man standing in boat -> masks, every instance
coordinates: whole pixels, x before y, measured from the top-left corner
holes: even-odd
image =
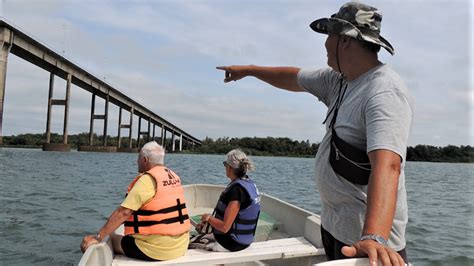
[[[165,153],[163,147],[153,141],[145,144],[141,149],[137,161],[139,174],[130,184],[124,201],[111,215],[104,226],[99,230],[98,234],[84,237],[80,248],[84,251],[91,245],[98,243],[107,236],[111,234],[114,251],[127,256],[148,261],[173,259],[185,255],[189,242],[189,231],[191,227],[184,197],[184,192],[179,176],[170,169],[164,166],[164,159]],[[124,222],[125,236],[120,236],[112,233]]]
[[[321,235],[328,260],[368,256],[373,266],[379,260],[385,265],[402,265],[407,262],[405,232],[408,219],[404,169],[408,136],[411,128],[413,105],[407,89],[400,77],[388,66],[379,61],[378,54],[381,46],[393,56],[394,50],[391,44],[380,35],[382,15],[376,8],[359,3],[351,2],[343,5],[338,12],[330,17],[316,20],[310,26],[314,31],[328,35],[326,42],[328,68],[313,70],[289,67],[233,66],[216,67],[225,71],[225,82],[236,81],[248,76],[253,76],[278,88],[296,92],[308,92],[314,95],[329,108],[325,119],[326,133],[320,144],[316,158],[315,171],[322,204],[321,223]]]

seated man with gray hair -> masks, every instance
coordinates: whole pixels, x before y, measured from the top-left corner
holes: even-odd
[[[121,254],[138,259],[152,261],[173,259],[184,255],[187,249],[189,241],[189,232],[191,227],[184,197],[184,192],[179,176],[164,165],[164,157],[165,153],[164,148],[153,141],[145,144],[139,153],[137,162],[139,174],[131,183],[128,188],[126,198],[122,203],[111,215],[105,224],[96,235],[85,236],[80,247],[84,253],[90,245],[98,243],[107,236],[111,235],[114,251]],[[125,236],[112,234],[123,222],[125,227]]]

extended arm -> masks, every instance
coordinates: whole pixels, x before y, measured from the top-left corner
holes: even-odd
[[[224,82],[236,81],[248,76],[252,76],[257,78],[273,86],[278,88],[283,89],[290,91],[297,92],[304,91],[300,87],[297,82],[297,75],[300,69],[295,67],[267,67],[250,65],[246,66],[232,66],[221,66],[216,68],[225,71],[225,77]]]
[[[362,235],[373,234],[381,236],[386,240],[389,238],[395,212],[401,161],[399,155],[391,151],[382,149],[373,151],[368,154],[372,168],[367,191],[367,207],[364,227]],[[404,265],[404,261],[399,254],[391,249],[372,240],[357,241],[352,247],[344,247],[342,250],[345,255],[351,257],[368,255],[370,260],[371,265],[376,265],[377,260],[381,261],[383,265]]]

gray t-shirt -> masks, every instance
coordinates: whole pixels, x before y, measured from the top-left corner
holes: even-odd
[[[386,149],[397,153],[402,159],[401,172],[399,179],[396,210],[390,236],[388,243],[391,248],[398,251],[405,247],[405,230],[408,219],[404,169],[407,143],[412,121],[412,113],[413,105],[404,82],[393,70],[386,65],[382,64],[370,70],[354,80],[347,83],[347,88],[335,124],[335,129],[339,137],[354,146],[368,152],[379,149]],[[315,163],[316,182],[320,192],[322,207],[321,219],[323,227],[338,240],[347,244],[353,244],[360,239],[364,223],[367,204],[367,186],[354,184],[348,181],[334,172],[329,162],[331,132],[329,125],[333,115],[333,111],[326,122],[326,133],[320,144]],[[298,82],[301,88],[314,95],[328,107],[328,112],[335,103],[339,89],[339,74],[330,68],[325,68],[317,70],[300,70],[297,77]]]

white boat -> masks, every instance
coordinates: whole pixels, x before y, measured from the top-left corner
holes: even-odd
[[[246,249],[238,252],[214,252],[197,249],[191,249],[182,257],[167,261],[153,262],[145,262],[114,253],[110,239],[106,238],[100,243],[89,247],[79,262],[79,266],[92,265],[227,265],[320,265],[368,265],[368,259],[355,259],[326,262],[320,234],[320,219],[318,215],[270,196],[262,193],[261,202],[261,213],[257,227],[255,242]],[[214,185],[199,185],[184,185],[187,207],[191,217],[206,213],[212,213],[219,196],[225,187]],[[123,227],[119,227],[115,233],[123,235]]]

